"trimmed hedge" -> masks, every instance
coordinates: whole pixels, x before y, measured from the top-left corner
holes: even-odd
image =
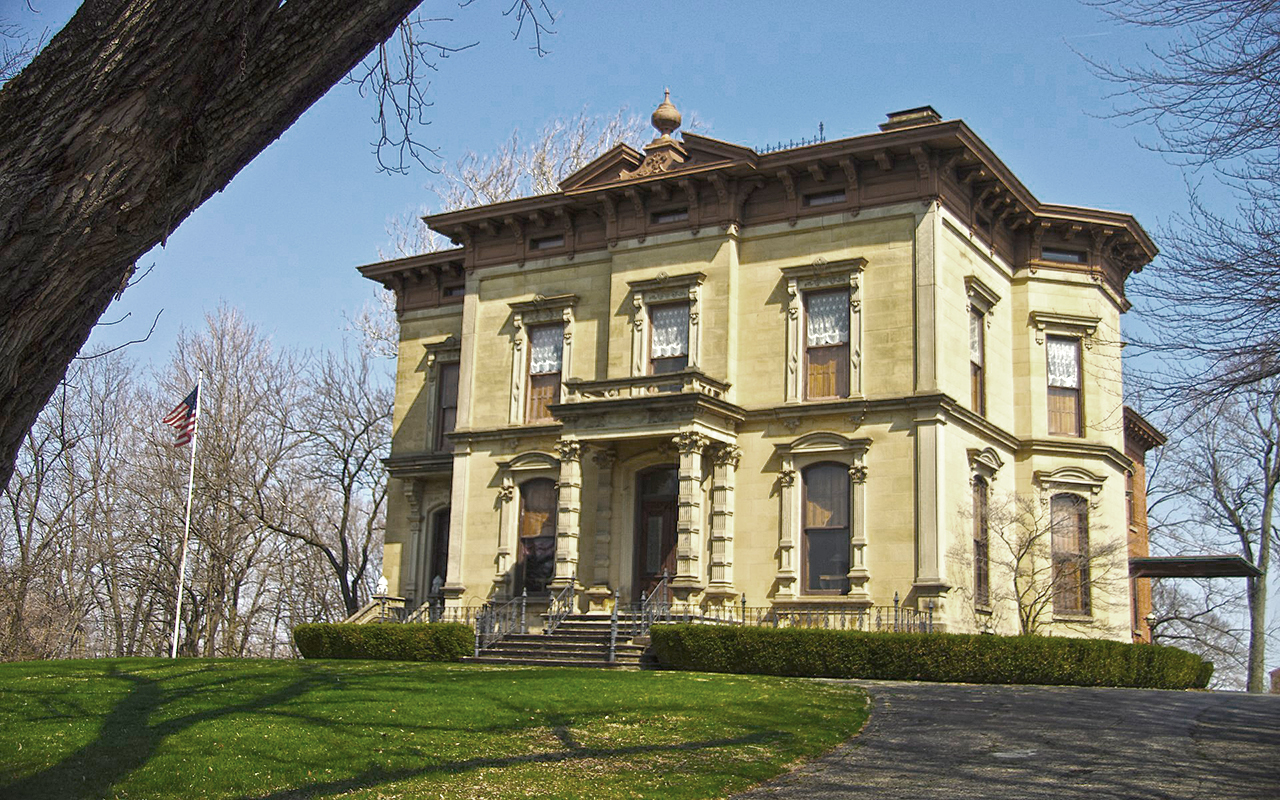
[[[1177,648],[1063,637],[895,633],[873,633],[797,628],[770,628],[683,624],[654,626],[651,633],[654,652],[661,666],[685,670],[790,676],[1013,684],[1033,684],[1180,689],[1205,687],[1212,673],[1212,664]]]
[[[470,626],[454,623],[363,624],[318,623],[298,625],[293,631],[294,640],[302,657],[310,659],[358,659],[412,661],[457,661],[474,653],[474,631]]]

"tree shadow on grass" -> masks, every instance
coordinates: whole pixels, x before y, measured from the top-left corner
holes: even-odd
[[[203,722],[234,714],[264,710],[299,696],[331,681],[321,673],[305,672],[301,678],[249,702],[222,706],[151,724],[151,717],[162,706],[204,691],[210,691],[215,684],[186,687],[178,691],[166,691],[162,684],[173,677],[157,679],[125,671],[112,664],[105,677],[129,682],[129,690],[105,717],[96,737],[52,766],[0,788],[0,799],[19,800],[31,798],[108,797],[112,786],[146,764],[166,738]],[[228,676],[216,682],[220,687],[243,680]]]
[[[327,782],[315,782],[265,795],[244,795],[238,800],[292,800],[339,795],[421,777],[434,773],[459,774],[478,769],[508,767],[529,764],[551,764],[584,758],[605,758],[666,753],[692,752],[723,747],[774,744],[792,738],[790,734],[779,731],[762,731],[741,736],[662,745],[637,745],[609,748],[591,748],[578,745],[564,726],[557,726],[555,733],[567,749],[494,758],[479,758],[431,764],[408,769],[391,769],[375,766],[351,777]]]

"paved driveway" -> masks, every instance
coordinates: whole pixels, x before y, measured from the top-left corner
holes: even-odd
[[[858,681],[873,696],[872,718],[863,733],[833,752],[736,798],[899,800],[1066,798],[1183,798],[1280,800],[1280,697],[1224,693],[1046,687],[1019,687]]]

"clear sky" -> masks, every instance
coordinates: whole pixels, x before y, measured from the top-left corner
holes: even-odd
[[[598,0],[550,0],[558,18],[544,58],[512,38],[513,20],[502,15],[511,0],[477,0],[465,9],[450,0],[423,5],[426,16],[451,15],[454,21],[437,25],[440,42],[478,45],[439,62],[431,90],[431,124],[418,134],[451,162],[467,150],[490,151],[516,128],[532,133],[547,120],[584,109],[605,115],[623,107],[647,117],[668,86],[680,111],[697,115],[709,136],[752,146],[813,136],[822,121],[829,139],[872,132],[887,112],[931,103],[946,119],[963,118],[1041,200],[1132,212],[1150,230],[1184,203],[1181,172],[1134,141],[1145,134],[1107,119],[1113,88],[1095,77],[1073,49],[1102,59],[1139,58],[1144,40],[1076,1],[862,3],[828,0],[616,3]],[[339,341],[343,311],[352,312],[373,296],[376,286],[360,277],[353,267],[377,260],[388,219],[435,198],[422,188],[429,176],[418,166],[408,175],[379,174],[371,149],[374,105],[349,86],[338,85],[159,247],[139,263],[156,269],[108,310],[108,320],[132,312],[126,324],[100,330],[93,340],[108,344],[143,334],[157,310],[164,310],[152,342],[133,351],[141,358],[165,359],[180,326],[198,326],[205,312],[223,302],[238,307],[283,345],[330,346]],[[55,32],[75,10],[75,0],[31,0],[35,15],[19,0],[0,0],[0,17]]]

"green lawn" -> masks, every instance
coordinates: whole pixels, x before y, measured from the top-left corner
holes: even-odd
[[[23,798],[294,798],[317,797],[388,798],[718,798],[777,774],[797,760],[828,750],[860,729],[868,714],[866,696],[856,689],[818,682],[764,677],[662,672],[629,673],[568,669],[490,668],[463,665],[341,661],[126,660],[0,664],[0,798]]]

